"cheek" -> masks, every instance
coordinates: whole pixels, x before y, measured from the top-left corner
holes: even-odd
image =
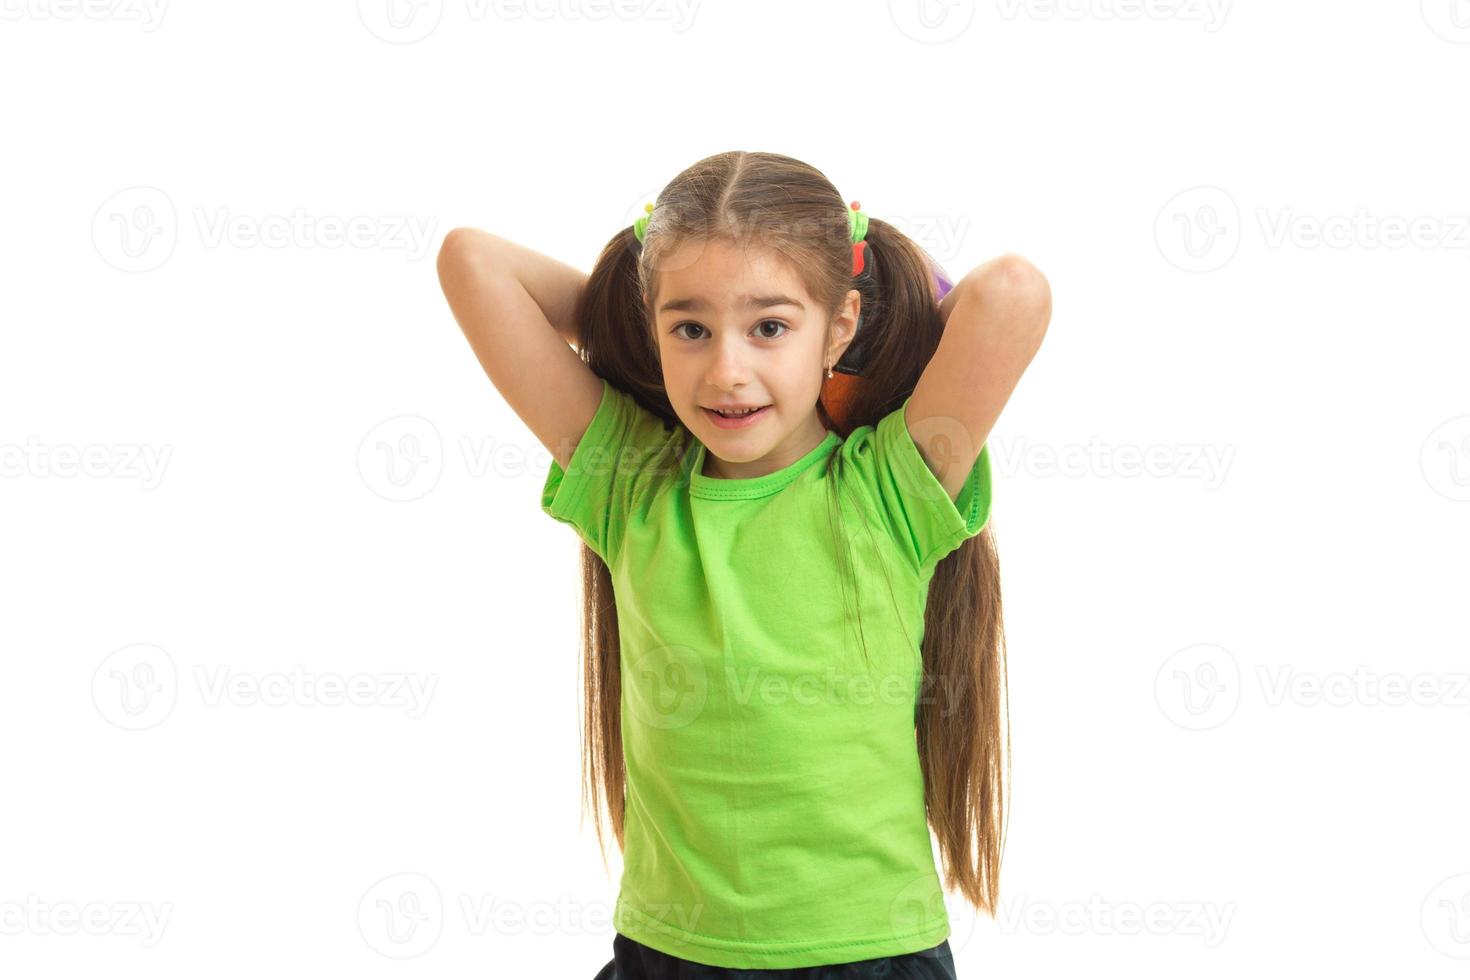
[[[784,382],[787,386],[804,388],[817,381],[823,370],[822,354],[820,350],[803,348],[799,351],[792,349],[790,358],[782,365],[781,373]]]
[[[687,358],[673,357],[661,357],[660,366],[666,392],[672,403],[689,402],[694,396],[694,389],[698,387],[697,373]]]

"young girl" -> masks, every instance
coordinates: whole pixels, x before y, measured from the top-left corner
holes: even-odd
[[[612,957],[597,980],[688,977],[955,977],[948,920],[928,829],[934,828],[947,887],[995,915],[1009,756],[998,561],[989,530],[991,476],[986,440],[1042,338],[1051,313],[1048,283],[1026,260],[1007,255],[979,266],[950,289],[923,251],[891,225],[847,205],[825,175],[794,159],[773,153],[727,152],[699,161],[668,183],[647,215],[609,241],[589,276],[488,233],[456,228],[445,239],[438,266],[447,300],[491,382],[553,455],[540,506],[583,540],[585,695],[583,778],[602,839],[601,799],[624,857]]]

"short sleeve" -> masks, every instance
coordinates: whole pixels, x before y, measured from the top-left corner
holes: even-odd
[[[905,552],[911,555],[921,570],[930,570],[966,541],[982,531],[988,520],[991,503],[991,470],[987,444],[981,448],[957,497],[953,499],[923,458],[904,420],[908,399],[874,425],[855,428],[842,447],[846,471],[867,490],[872,502]]]
[[[680,443],[678,427],[666,426],[663,420],[637,403],[633,397],[602,379],[603,391],[598,408],[564,469],[553,456],[542,490],[541,508],[548,516],[570,526],[607,564],[612,562],[628,516],[638,496],[650,490],[659,477],[677,467],[677,456],[669,452]]]

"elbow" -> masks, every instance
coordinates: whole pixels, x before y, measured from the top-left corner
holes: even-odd
[[[1050,322],[1052,305],[1050,284],[1044,274],[1031,261],[1016,253],[1007,253],[980,265],[964,278],[972,281],[978,295],[1005,312],[1005,318],[1014,328],[1039,344]]]
[[[436,264],[441,283],[456,280],[474,271],[486,267],[492,254],[494,238],[488,233],[472,227],[455,227],[446,234],[437,253]]]
[[[1050,285],[1046,277],[1030,260],[1016,253],[1006,253],[976,268],[971,274],[979,281],[978,285],[988,293],[1004,299],[1009,303],[1034,308],[1049,307],[1051,300]]]
[[[472,229],[457,226],[448,232],[441,243],[436,258],[436,266],[441,284],[446,284],[456,276],[457,272],[463,265],[468,249],[468,241]]]

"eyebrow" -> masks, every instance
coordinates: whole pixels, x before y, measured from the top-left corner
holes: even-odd
[[[782,295],[770,295],[766,296],[745,296],[739,298],[745,309],[762,309],[780,306],[791,306],[801,310],[805,309],[804,305],[796,299]],[[680,311],[697,312],[708,308],[708,303],[701,297],[675,299],[665,302],[660,308],[658,312]]]

